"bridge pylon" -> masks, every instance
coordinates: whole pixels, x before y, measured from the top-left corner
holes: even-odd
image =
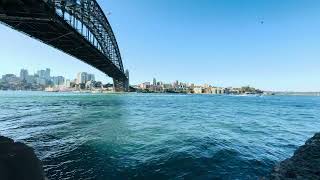
[[[113,79],[113,86],[114,92],[128,92],[129,90],[129,85],[128,80],[125,79],[121,80]]]
[[[127,78],[121,79],[115,79],[114,77],[113,82],[113,86],[114,92],[129,92],[129,71],[127,70],[126,69],[125,74]]]

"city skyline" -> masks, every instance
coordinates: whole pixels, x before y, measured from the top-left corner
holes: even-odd
[[[49,78],[58,77],[62,77],[67,80],[75,80],[79,79],[79,75],[80,73],[84,73],[89,76],[91,76],[91,78],[89,79],[95,80],[95,74],[88,72],[79,71],[74,75],[71,77],[67,77],[57,73],[55,71],[48,67],[44,67],[34,71],[30,71],[29,69],[25,68],[20,68],[18,71],[18,72],[0,73],[0,78],[4,75],[12,74],[18,77],[28,76],[29,75],[33,76],[37,75],[42,76],[40,75],[41,73],[43,77],[44,76],[49,79]]]
[[[260,89],[288,91],[320,91],[320,84],[318,78],[320,74],[318,70],[320,66],[319,57],[319,38],[316,33],[320,31],[320,24],[317,20],[320,16],[318,9],[319,2],[305,1],[246,1],[239,3],[235,1],[223,2],[211,2],[206,0],[199,2],[187,1],[183,3],[176,1],[157,1],[153,3],[143,0],[137,2],[109,0],[111,1],[99,1],[104,11],[112,12],[109,18],[117,38],[124,62],[125,68],[130,70],[130,84],[136,84],[149,80],[149,77],[157,77],[167,82],[172,82],[178,79],[182,81],[199,82],[199,84],[214,83],[220,86],[234,86],[251,85]],[[102,82],[112,82],[112,80],[97,70],[63,53],[26,36],[1,24],[0,37],[4,43],[0,45],[2,51],[0,73],[5,74],[16,71],[18,67],[26,68],[31,72],[46,67],[52,67],[57,73],[68,78],[80,71],[93,72]]]
[[[96,81],[94,74],[85,72],[78,72],[74,78],[66,78],[60,75],[56,76],[51,76],[51,68],[39,69],[36,73],[29,73],[27,69],[21,69],[19,75],[11,73],[0,75],[0,90],[12,90],[37,91],[60,92],[76,92],[80,91],[93,92],[110,92],[114,91],[114,85],[109,83],[105,84],[100,81]]]
[[[66,77],[56,73],[54,73],[55,71],[50,68],[46,67],[45,68],[41,68],[37,70],[36,69],[33,73],[28,70],[29,69],[24,68],[20,68],[19,72],[17,73],[11,72],[3,74],[0,74],[0,78],[1,80],[1,76],[8,75],[12,74],[21,79],[27,80],[26,79],[26,77],[29,76],[38,76],[43,77],[46,79],[50,79],[57,77],[62,77],[64,80],[65,81],[67,80],[74,81],[77,83],[86,83],[81,81],[85,81],[87,80],[82,80],[80,79],[84,79],[87,77],[91,77],[88,79],[95,81],[95,74],[86,72],[78,72],[72,77]],[[203,85],[196,82],[182,82],[178,80],[175,80],[170,82],[162,81],[163,80],[158,81],[156,77],[152,77],[152,82],[148,81],[149,80],[142,81],[136,84],[130,84],[133,85],[138,85],[144,83],[149,83],[153,85],[155,85],[160,82],[160,83],[164,83],[167,84],[180,82],[181,83],[192,84],[199,85]],[[96,81],[100,81],[102,80],[98,80]],[[212,83],[209,85],[213,85]],[[82,77],[85,76],[85,78]]]
[[[105,83],[100,80],[95,78],[96,76],[95,74],[86,72],[77,72],[75,76],[71,77],[66,77],[52,73],[51,68],[43,68],[31,74],[28,69],[21,68],[19,73],[14,73],[0,74],[0,86],[1,84],[1,80],[3,80],[9,76],[14,75],[14,78],[18,79],[21,81],[25,81],[28,83],[34,83],[48,87],[61,87],[70,88],[72,84],[85,84],[89,81],[103,85],[104,84],[109,86],[113,84],[109,82]],[[197,82],[183,81],[178,80],[170,81],[166,81],[160,80],[155,77],[151,78],[151,80],[142,81],[136,84],[131,84],[129,85],[137,90],[152,90],[149,92],[167,92],[163,90],[172,88],[180,92],[182,87],[183,90],[187,90],[183,88],[201,88],[195,91],[201,91],[208,92],[205,88],[215,88],[216,90],[224,92],[225,90],[234,92],[234,90],[238,91],[242,88],[250,88],[263,92],[288,92],[315,93],[319,93],[320,91],[272,91],[263,89],[255,88],[249,84],[244,84],[240,86],[232,86],[234,85],[226,86],[221,86],[215,83],[206,83],[202,84]],[[218,92],[213,94],[219,94]],[[198,92],[194,93],[199,94]],[[15,81],[15,79],[12,80]]]
[[[53,81],[53,85],[55,85],[54,80],[55,82],[54,78],[61,78],[64,80],[57,80],[63,82],[63,84],[59,83],[59,85],[65,85],[65,83],[70,82],[68,83],[73,82],[78,84],[80,83],[85,83],[84,84],[88,81],[86,80],[82,82],[83,80],[78,80],[82,78],[81,74],[84,74],[85,78],[89,77],[89,79],[95,81],[100,82],[104,84],[112,84],[111,80],[109,81],[104,81],[100,79],[96,79],[96,75],[93,73],[84,72],[84,71],[79,72],[79,71],[72,77],[66,77],[62,75],[58,74],[53,70],[53,72],[51,68],[45,67],[47,68],[41,68],[32,72],[25,68],[20,68],[19,72],[17,73],[14,72],[2,74],[0,72],[0,81],[2,76],[14,74],[17,78],[21,78],[23,71],[27,76],[29,75],[34,76],[42,74],[48,78]],[[170,84],[179,83],[187,84],[188,86],[192,85],[202,87],[209,86],[221,88],[235,88],[248,87],[252,87],[254,86],[250,84],[234,85],[222,86],[218,84],[213,82],[209,83],[201,83],[197,82],[176,80],[168,81],[160,80],[155,77],[149,77],[148,79],[140,81],[140,82],[134,84],[130,83],[130,86],[137,87],[138,87],[144,84],[155,85],[157,85],[157,83],[165,84],[166,85]],[[320,91],[301,91],[283,90],[285,91],[277,90],[264,89],[256,88],[264,91],[277,92],[313,92],[317,93],[320,92]],[[45,72],[45,71],[49,71],[50,72]]]
[[[13,74],[11,73],[2,75],[0,79],[0,90],[15,90],[57,92],[78,92],[105,93],[116,92],[114,84],[104,84],[100,81],[96,81],[94,74],[83,72],[78,72],[75,78],[66,78],[62,76],[51,76],[51,68],[39,69],[35,74],[29,74],[28,69],[21,69],[19,75]],[[248,86],[238,87],[220,87],[210,84],[198,85],[200,84],[182,82],[177,80],[171,83],[160,81],[153,77],[152,83],[148,82],[144,82],[137,85],[132,85],[129,89],[128,87],[129,92],[148,93],[165,93],[200,94],[221,94],[244,95],[260,95],[264,93],[264,91]],[[125,74],[130,74],[127,70]]]

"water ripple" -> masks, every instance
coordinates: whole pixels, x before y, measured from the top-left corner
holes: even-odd
[[[292,155],[293,151],[314,133],[320,129],[320,97],[287,97],[283,96],[253,97],[195,95],[131,94],[99,95],[87,94],[28,92],[0,92],[0,133],[33,146],[39,156],[43,161],[47,176],[51,179],[148,179],[257,179],[268,174],[274,164]]]

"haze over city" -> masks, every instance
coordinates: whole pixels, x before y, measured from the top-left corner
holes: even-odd
[[[130,84],[137,84],[147,81],[152,81],[153,76],[167,82],[173,82],[177,80],[199,84],[211,84],[219,86],[237,86],[250,85],[265,90],[294,91],[320,91],[320,85],[319,81],[320,73],[319,49],[320,13],[319,8],[320,2],[312,1],[251,1],[227,1],[229,2],[203,0],[196,3],[192,1],[152,1],[143,0],[135,1],[113,0],[105,1],[99,0],[103,10],[108,13],[108,17],[116,34],[123,59],[125,68],[130,70]],[[39,69],[50,67],[56,74],[71,78],[78,72],[84,71],[94,73],[98,79],[107,82],[113,82],[99,71],[61,52],[2,25],[0,31],[0,38],[2,42],[0,46],[2,50],[0,71],[2,74],[11,73],[19,74],[21,68],[28,69],[32,73]]]

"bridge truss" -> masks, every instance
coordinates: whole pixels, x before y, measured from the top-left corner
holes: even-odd
[[[125,73],[119,48],[115,37],[107,18],[96,0],[0,0],[0,21],[11,27],[43,42],[77,58],[95,67],[113,78],[114,82],[114,89],[117,91],[127,91],[129,84],[128,75]]]

